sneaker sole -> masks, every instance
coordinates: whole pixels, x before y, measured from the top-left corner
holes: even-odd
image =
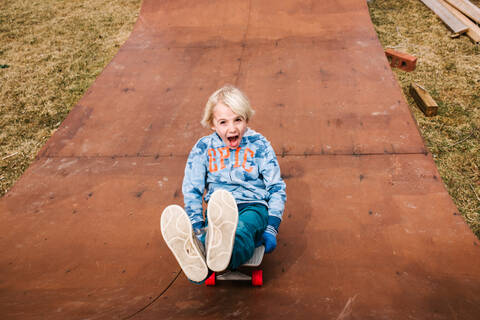
[[[205,259],[197,242],[194,238],[192,226],[188,216],[184,209],[177,205],[169,205],[162,213],[160,221],[160,227],[163,238],[179,264],[188,279],[197,282],[203,281],[208,276],[208,268],[206,264]]]
[[[208,211],[207,220],[208,218],[207,249],[207,265],[212,271],[219,272],[224,271],[227,267],[230,261],[232,253],[235,237],[235,233],[238,222],[238,211],[235,199],[230,193],[224,190],[217,190],[212,195],[208,204]]]

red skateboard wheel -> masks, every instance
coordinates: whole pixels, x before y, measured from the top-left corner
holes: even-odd
[[[263,271],[261,270],[256,270],[252,271],[252,285],[255,286],[262,286],[263,284]]]
[[[216,282],[216,275],[214,271],[205,281],[205,285],[208,286],[215,286]]]

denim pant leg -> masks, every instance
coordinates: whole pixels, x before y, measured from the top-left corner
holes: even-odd
[[[268,222],[268,210],[264,205],[258,204],[253,204],[242,209],[239,213],[239,218],[238,225],[236,230],[235,239],[231,260],[228,269],[235,270],[251,258],[255,249],[255,243],[260,240]]]

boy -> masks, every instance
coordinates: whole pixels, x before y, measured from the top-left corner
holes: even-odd
[[[238,89],[232,86],[224,86],[211,95],[206,105],[201,123],[206,127],[210,127],[215,132],[199,140],[191,151],[187,161],[182,189],[184,195],[185,211],[178,205],[170,205],[163,211],[161,219],[161,229],[163,237],[187,277],[194,282],[203,282],[209,274],[209,270],[217,272],[236,269],[251,258],[256,245],[264,244],[266,253],[273,251],[277,244],[276,239],[286,200],[285,185],[280,175],[280,169],[274,152],[270,144],[262,135],[247,127],[248,122],[254,113],[246,96]],[[205,224],[202,212],[202,197],[206,191],[204,199],[208,205],[205,214],[207,220]],[[206,229],[206,237],[202,230]]]

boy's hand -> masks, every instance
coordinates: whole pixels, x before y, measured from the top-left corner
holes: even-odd
[[[265,246],[265,253],[269,253],[273,251],[276,247],[277,246],[277,242],[276,238],[277,232],[274,227],[268,225],[262,236],[262,241]]]
[[[265,246],[265,253],[269,253],[273,251],[276,247],[277,243],[276,237],[270,233],[264,232],[262,236],[262,239]]]

